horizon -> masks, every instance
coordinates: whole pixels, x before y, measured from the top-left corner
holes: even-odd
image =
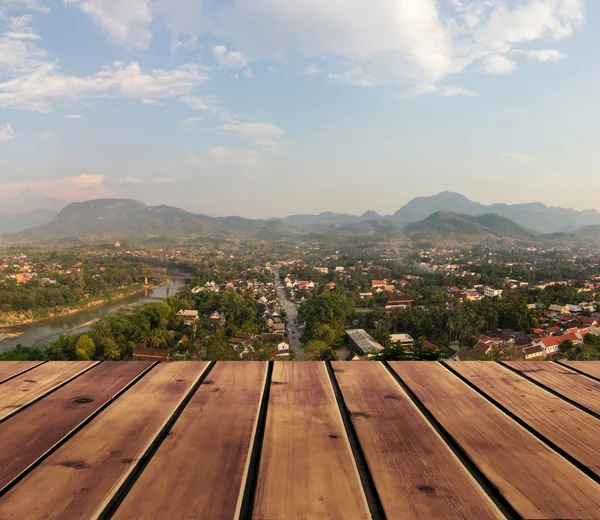
[[[345,212],[337,212],[326,209],[312,213],[296,213],[284,215],[263,217],[253,217],[242,214],[216,214],[190,210],[186,208],[167,204],[149,204],[143,201],[131,198],[119,197],[108,197],[78,201],[68,202],[64,206],[57,210],[42,207],[22,212],[0,212],[0,215],[12,215],[16,216],[34,211],[52,211],[58,214],[69,205],[73,204],[93,202],[104,200],[124,200],[141,203],[149,207],[154,207],[167,206],[182,210],[193,214],[202,215],[214,218],[235,217],[239,217],[251,220],[278,220],[292,217],[303,216],[318,216],[328,213],[336,215],[346,215],[360,217],[366,213],[371,212],[377,213],[378,216],[385,218],[392,217],[395,213],[414,200],[421,198],[430,198],[445,194],[450,194],[465,197],[462,193],[456,192],[445,191],[427,195],[419,195],[398,207],[398,209],[390,213],[383,213],[373,209],[368,209],[359,213]],[[522,205],[541,204],[550,209],[560,209],[576,211],[599,211],[593,208],[585,208],[581,210],[566,207],[546,205],[538,201],[531,201],[520,203],[494,202],[482,205],[487,207],[493,205]],[[472,200],[466,197],[470,201],[477,204],[481,204],[476,200]],[[444,210],[437,210],[435,213],[448,211]],[[450,212],[460,214],[460,212],[449,211]]]
[[[40,208],[57,210],[72,202],[105,197],[138,199],[149,205],[165,204],[218,217],[237,213],[252,218],[329,212],[359,214],[371,210],[390,215],[411,199],[429,192],[456,191],[481,204],[540,202],[551,207],[600,210],[600,204],[564,186],[585,186],[588,193],[600,188],[599,159],[592,136],[598,134],[600,73],[593,65],[600,40],[600,4],[584,0],[497,0],[493,2],[452,0],[349,1],[307,2],[293,8],[286,3],[233,0],[226,5],[198,0],[128,0],[109,5],[105,0],[4,0],[0,14],[0,213],[12,213]]]

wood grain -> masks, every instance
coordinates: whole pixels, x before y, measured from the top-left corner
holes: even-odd
[[[448,362],[452,368],[489,396],[518,417],[542,435],[600,476],[600,450],[597,449],[600,436],[600,421],[498,364],[487,362]]]
[[[598,414],[600,414],[600,383],[560,365],[555,363],[547,362],[523,361],[512,361],[504,363],[511,367],[564,396]]]
[[[47,458],[4,496],[0,501],[0,518],[24,519],[51,518],[69,519],[76,518],[95,519],[125,479],[146,450],[208,366],[206,362],[161,363],[100,414],[93,421]]]
[[[286,519],[330,519],[349,520],[370,518],[365,498],[332,387],[324,364],[312,362],[275,362],[271,388],[254,511],[254,518],[263,520]]]
[[[423,362],[392,362],[390,365],[499,491],[522,517],[534,519],[600,519],[600,486],[478,394],[440,364]]]
[[[600,379],[600,361],[570,361],[566,360],[560,362],[564,364],[575,369],[585,373],[593,377]]]
[[[504,518],[490,499],[394,379],[380,363],[334,362],[333,367],[347,407],[351,413],[353,423],[385,511],[388,518],[417,519],[479,519]]]
[[[79,362],[59,361],[45,363],[0,385],[0,420],[12,415],[28,404],[46,394],[56,387],[72,379],[99,362],[83,361]]]
[[[34,404],[0,425],[0,491],[4,487],[97,410],[112,398],[119,391],[150,366],[152,362],[135,362],[125,361],[119,362],[102,363],[40,401]]]
[[[39,361],[0,361],[0,384],[6,381],[5,380],[43,363]]]
[[[192,518],[220,519],[234,519],[243,483],[246,465],[265,382],[267,364],[263,362],[244,363],[236,362],[218,362],[187,406],[158,450],[114,515],[114,519],[161,518],[177,519]]]

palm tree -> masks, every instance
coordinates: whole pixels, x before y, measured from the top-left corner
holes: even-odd
[[[149,340],[149,344],[150,348],[158,349],[164,346],[166,346],[167,342],[165,331],[157,329],[154,329],[151,333]]]

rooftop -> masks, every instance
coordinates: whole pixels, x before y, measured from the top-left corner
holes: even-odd
[[[0,518],[225,518],[284,519],[317,518],[340,519],[399,519],[600,518],[600,367],[600,362],[444,362],[331,362],[144,362],[2,362],[0,371]]]

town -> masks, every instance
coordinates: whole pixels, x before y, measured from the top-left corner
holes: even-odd
[[[94,303],[100,304],[171,281],[167,272],[186,273],[180,287],[161,301],[120,306],[82,329],[36,344],[20,343],[3,354],[3,359],[41,358],[48,359],[204,359],[216,360],[321,359],[364,360],[375,359],[528,360],[600,358],[600,270],[594,249],[493,248],[449,249],[386,248],[376,244],[363,248],[334,249],[326,244],[222,244],[218,249],[204,245],[144,248],[118,243],[91,248],[82,246],[62,252],[12,247],[4,251],[0,270],[0,338],[14,332],[18,321],[54,318],[67,308],[71,312]]]

